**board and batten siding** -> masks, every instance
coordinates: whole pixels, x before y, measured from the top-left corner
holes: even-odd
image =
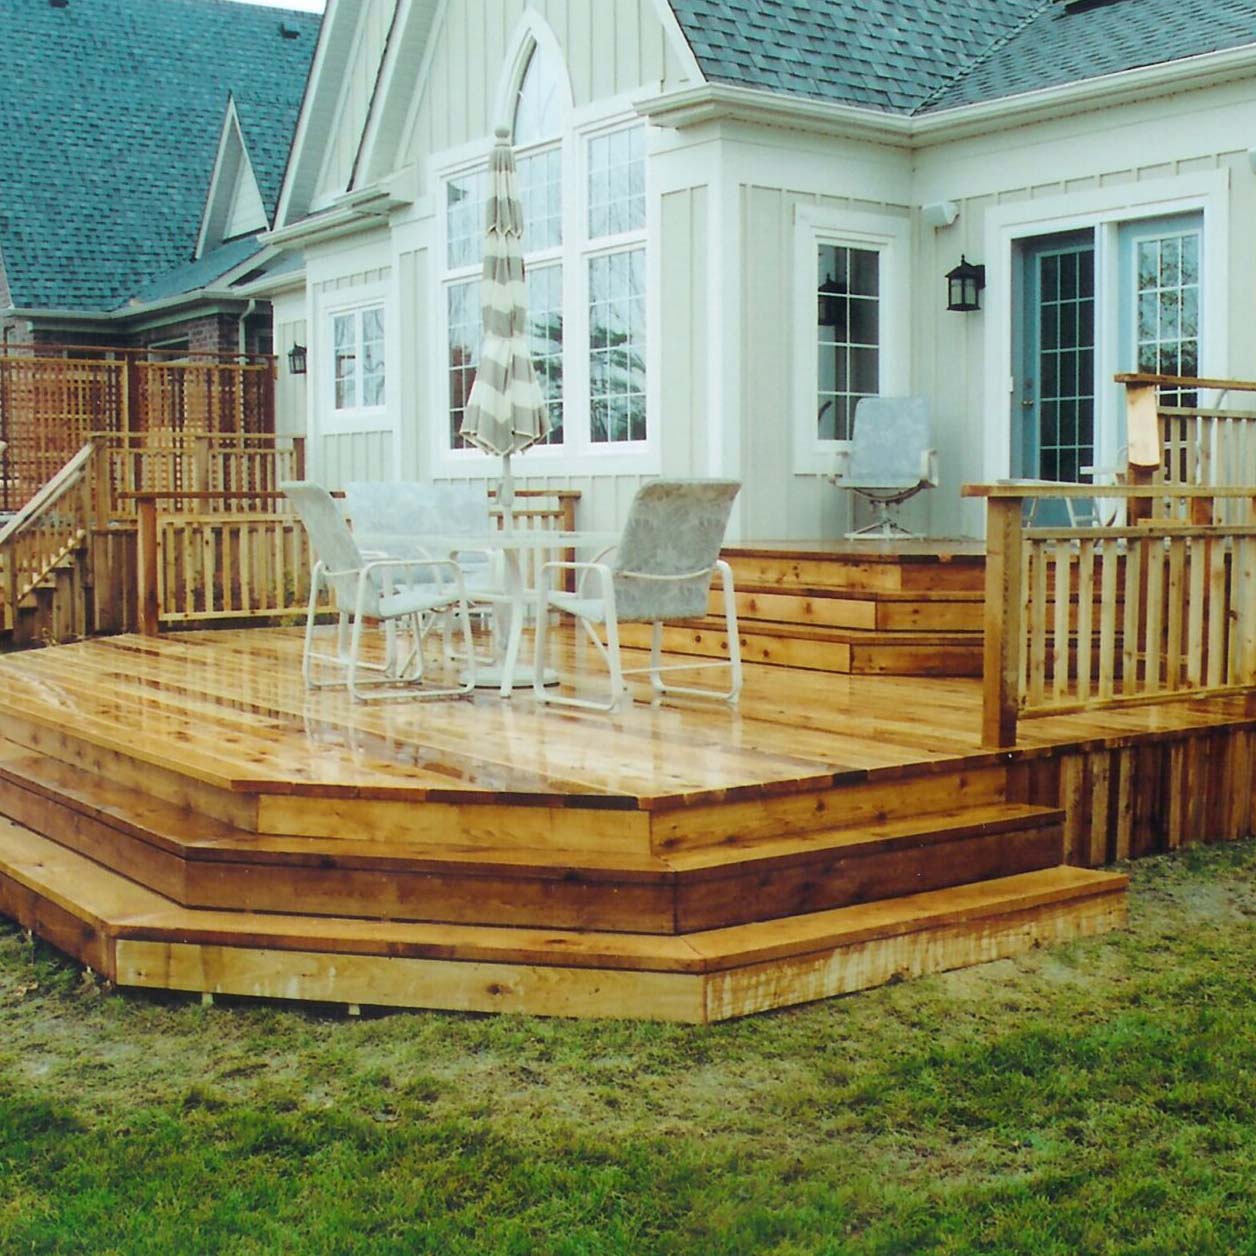
[[[350,62],[336,116],[339,122],[332,133],[317,184],[314,204],[322,204],[348,189],[367,116],[375,89],[379,69],[398,0],[364,0],[350,55]]]
[[[795,295],[801,278],[795,274],[796,214],[800,205],[874,215],[890,219],[908,219],[909,207],[742,183],[737,190],[743,241],[740,305],[743,312],[739,358],[727,368],[739,371],[741,396],[742,536],[753,539],[796,539],[840,536],[852,526],[850,494],[832,485],[819,468],[815,474],[798,474],[795,465],[795,414],[799,403],[795,378],[796,336],[805,333],[814,344],[815,327],[801,333],[795,322]],[[904,507],[903,522],[922,531],[927,527],[928,494]]]
[[[272,298],[273,340],[277,362],[279,384],[275,391],[276,417],[276,433],[282,435],[305,435],[308,429],[307,386],[308,376],[292,376],[288,366],[288,354],[294,345],[308,346],[309,342],[304,291],[277,295]]]
[[[508,73],[516,50],[514,41],[526,11],[533,10],[547,22],[556,37],[571,81],[574,107],[578,108],[646,86],[674,88],[689,82],[651,0],[460,0],[447,6],[429,64],[428,77],[408,123],[398,164],[417,162],[421,178],[426,176],[427,156],[490,137],[498,120],[493,114],[503,76]]]

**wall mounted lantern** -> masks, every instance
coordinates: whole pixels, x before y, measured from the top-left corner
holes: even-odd
[[[307,373],[307,351],[306,346],[294,343],[288,354],[289,370],[291,375],[303,375]]]
[[[985,286],[985,266],[968,263],[962,254],[960,264],[947,273],[946,277],[948,284],[948,310],[964,312],[980,310],[979,293]]]

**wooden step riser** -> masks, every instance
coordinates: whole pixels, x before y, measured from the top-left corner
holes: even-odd
[[[137,758],[117,748],[101,745],[87,737],[79,737],[51,728],[9,710],[4,713],[2,735],[10,742],[116,783],[250,831],[257,830],[257,801],[255,796],[222,788]]]
[[[1007,768],[996,765],[963,770],[854,782],[820,790],[716,804],[698,804],[652,815],[652,851],[657,854],[721,847],[733,850],[763,842],[888,821],[903,820],[1007,801]]]
[[[738,589],[736,597],[738,619],[743,624],[767,623],[865,631],[940,632],[966,631],[979,633],[983,631],[984,604],[979,600],[880,600],[855,596],[824,596],[818,592],[804,595]],[[717,586],[712,589],[708,612],[713,616],[722,618],[724,598]]]
[[[345,917],[657,934],[686,933],[850,905],[1052,867],[1062,860],[1063,839],[1059,821],[1037,826],[989,825],[983,831],[955,837],[945,831],[853,846],[840,845],[769,858],[747,859],[730,847],[728,866],[620,876],[610,869],[544,875],[453,860],[444,865],[429,859],[410,870],[394,859],[324,859],[315,865],[298,854],[286,859],[275,852],[239,852],[237,857],[189,858],[165,849],[109,821],[0,779],[0,814],[182,905],[210,909],[316,914]]]
[[[984,561],[969,559],[945,562],[879,562],[839,557],[797,558],[738,553],[734,550],[724,554],[733,570],[735,585],[772,587],[784,593],[809,588],[829,588],[837,590],[879,592],[981,592],[984,587]]]
[[[982,641],[977,635],[969,645],[896,644],[892,642],[870,644],[818,641],[744,631],[740,635],[743,662],[841,674],[913,675],[943,677],[973,677],[982,675]],[[664,628],[663,647],[668,652],[706,658],[728,658],[728,634],[715,629],[677,625]],[[621,643],[628,648],[648,649],[652,633],[649,625],[626,624],[620,626]]]
[[[885,938],[820,948],[807,953],[705,973],[665,972],[566,967],[534,963],[491,963],[114,938],[104,928],[78,918],[0,873],[0,910],[119,986],[348,1004],[575,1017],[635,1018],[693,1023],[715,1022],[865,989],[884,983],[1019,955],[1037,947],[1100,934],[1126,926],[1127,910],[1123,890],[1029,908],[971,922],[940,924]]]

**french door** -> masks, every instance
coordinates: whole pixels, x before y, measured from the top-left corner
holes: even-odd
[[[1081,468],[1093,466],[1095,442],[1095,328],[1096,324],[1095,241],[1092,231],[1027,240],[1021,251],[1021,327],[1013,396],[1018,418],[1013,424],[1014,469],[1019,476],[1080,483],[1090,478]]]

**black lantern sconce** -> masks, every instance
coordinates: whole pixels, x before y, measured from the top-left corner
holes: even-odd
[[[306,346],[294,343],[288,354],[289,370],[291,375],[305,375],[307,371],[307,351]]]
[[[948,291],[948,310],[964,312],[980,310],[979,294],[985,286],[985,266],[968,263],[962,254],[960,264],[947,273]]]
[[[847,295],[846,288],[829,274],[818,289],[818,322],[820,326],[835,327],[843,322],[844,302]]]

